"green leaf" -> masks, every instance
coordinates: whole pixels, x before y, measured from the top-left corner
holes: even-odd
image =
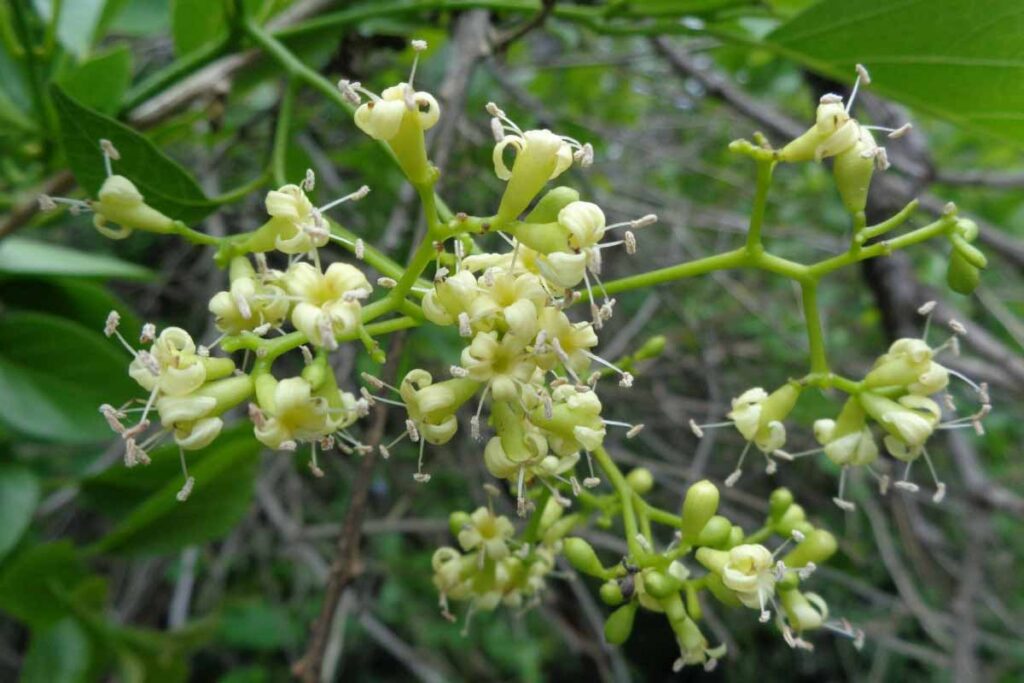
[[[845,81],[853,80],[855,63],[865,64],[872,76],[871,88],[924,112],[953,121],[968,129],[1001,137],[1019,145],[1024,143],[1024,64],[1024,9],[1019,0],[903,0],[823,0],[775,30],[765,41],[776,50],[828,76]]]
[[[59,81],[61,86],[67,94],[83,104],[104,113],[110,114],[118,110],[124,94],[130,84],[132,75],[132,55],[127,46],[121,45],[110,50],[92,57],[67,73]]]
[[[87,680],[90,662],[91,646],[87,634],[75,619],[67,617],[46,628],[39,629],[33,633],[21,674],[21,683],[76,683]]]
[[[281,606],[258,599],[254,599],[229,605],[225,609],[221,620],[220,639],[232,648],[269,651],[292,648],[300,644],[304,634],[304,628],[288,610]]]
[[[0,274],[9,275],[45,275],[144,280],[153,278],[153,272],[145,268],[107,255],[85,252],[62,246],[17,236],[12,236],[0,242]]]
[[[173,0],[171,22],[175,50],[178,55],[184,55],[214,41],[228,31],[224,3],[207,0]]]
[[[4,557],[17,543],[29,525],[40,498],[40,485],[37,477],[28,467],[14,463],[0,464],[0,560]]]
[[[99,321],[103,321],[111,310],[119,310],[121,317],[120,331],[128,339],[138,338],[141,328],[141,322],[124,301],[111,293],[101,284],[87,280],[68,278],[13,278],[0,280],[0,301],[9,311],[31,311],[47,313],[72,320],[87,328],[97,328]]]
[[[187,453],[190,474],[195,477],[195,486],[188,500],[180,503],[175,496],[184,482],[178,464],[178,449],[173,445],[155,450],[151,455],[153,464],[128,473],[119,467],[83,483],[83,493],[92,501],[109,496],[121,496],[136,503],[130,512],[120,511],[121,520],[114,529],[90,548],[90,552],[129,554],[167,553],[218,537],[229,531],[246,512],[251,502],[260,449],[249,428],[245,425],[222,437],[204,450]]]
[[[195,179],[176,162],[165,155],[150,141],[130,128],[75,101],[58,86],[54,85],[51,90],[61,126],[62,139],[68,163],[78,182],[90,195],[95,196],[106,177],[103,161],[99,146],[99,139],[109,139],[119,151],[121,160],[114,162],[114,170],[130,179],[138,188],[150,205],[171,217],[187,223],[195,223],[217,208],[204,194]]]
[[[15,557],[0,575],[0,608],[20,620],[34,627],[46,627],[67,615],[69,609],[59,594],[71,592],[87,575],[87,570],[79,554],[69,541],[61,541],[32,547]]]
[[[76,0],[69,2],[65,1],[60,4],[60,13],[57,29],[57,37],[60,43],[71,53],[80,58],[84,57],[92,46],[107,0]]]
[[[0,319],[0,419],[16,431],[39,439],[64,443],[93,443],[111,438],[112,434],[97,409],[102,403],[121,404],[140,393],[140,389],[127,375],[129,357],[116,343],[81,325],[51,315],[21,312],[7,315]],[[98,320],[95,326],[100,327],[104,321]]]

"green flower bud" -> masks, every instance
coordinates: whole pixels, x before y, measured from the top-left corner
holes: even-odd
[[[738,526],[733,526],[730,530],[727,547],[733,547],[742,544],[745,534],[742,528]]]
[[[630,602],[620,607],[611,614],[605,622],[604,633],[605,639],[608,644],[619,645],[623,643],[628,639],[632,632],[635,615],[639,604],[635,602]]]
[[[696,541],[696,545],[718,548],[724,547],[728,542],[732,525],[730,521],[724,517],[716,515],[710,518],[700,532]]]
[[[564,540],[563,551],[566,558],[577,571],[595,577],[602,578],[606,575],[606,571],[590,544],[582,538],[576,537],[571,537]]]
[[[544,544],[550,546],[563,538],[568,533],[580,522],[580,516],[575,514],[564,517],[560,519],[543,532],[542,540]]]
[[[174,229],[174,223],[172,219],[146,204],[143,196],[132,182],[123,176],[111,175],[106,178],[98,193],[97,199],[92,202],[94,225],[100,233],[112,239],[124,239],[135,229],[157,233],[167,233]],[[120,226],[117,231],[107,226],[108,221]]]
[[[803,567],[810,563],[821,564],[830,558],[837,550],[837,541],[831,533],[822,529],[815,529],[809,533],[805,534],[805,538],[791,551],[782,559],[788,567]]]
[[[806,521],[806,513],[800,504],[792,503],[785,511],[775,525],[775,529],[778,534],[785,537],[791,536],[793,530]]]
[[[791,492],[784,486],[774,490],[770,496],[769,503],[770,507],[769,518],[774,521],[778,521],[793,503],[794,498]]]
[[[643,571],[643,584],[646,592],[656,599],[661,600],[679,592],[681,584],[672,577],[653,569]]]
[[[643,495],[649,492],[653,488],[654,480],[650,469],[639,467],[632,470],[627,474],[626,479],[632,490],[638,494]]]
[[[602,601],[609,606],[616,606],[621,604],[624,599],[621,588],[617,580],[611,579],[602,584],[599,590],[599,594]]]
[[[452,535],[457,537],[466,525],[470,523],[470,515],[463,511],[453,511],[449,517],[449,529]]]
[[[650,337],[646,340],[637,352],[633,354],[633,360],[637,361],[650,359],[660,357],[663,353],[667,343],[667,338],[663,335],[658,335]]]
[[[571,187],[559,186],[547,191],[526,216],[523,222],[532,223],[552,223],[557,221],[559,212],[566,206],[571,203],[579,200],[579,192]]]
[[[717,511],[720,498],[719,490],[713,483],[707,480],[702,480],[691,485],[687,490],[682,508],[682,521],[681,530],[683,542],[693,545],[701,536],[703,531]]]
[[[950,255],[947,270],[947,283],[952,290],[960,294],[967,295],[973,293],[980,283],[980,270],[969,262],[959,251],[954,250]]]

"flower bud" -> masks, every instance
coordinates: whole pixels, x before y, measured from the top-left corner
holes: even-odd
[[[645,591],[654,598],[659,600],[663,600],[674,594],[677,594],[681,588],[681,584],[674,578],[656,570],[651,569],[643,571],[643,583]]]
[[[563,553],[572,566],[578,571],[591,576],[602,578],[606,575],[606,571],[590,544],[582,538],[576,537],[571,537],[564,540]]]
[[[610,644],[615,645],[619,645],[625,642],[631,634],[635,616],[638,606],[638,602],[630,602],[616,609],[608,618],[605,623],[604,630],[605,641]]]
[[[775,524],[775,529],[778,534],[787,537],[791,536],[794,529],[803,532],[803,525],[806,524],[806,515],[802,506],[793,502],[785,510],[779,519]]]
[[[157,233],[166,233],[171,231],[175,225],[173,220],[145,203],[144,198],[133,183],[122,175],[109,175],[103,183],[92,206],[94,213],[94,225],[102,234],[113,239],[120,239],[128,236],[132,230],[140,230]],[[116,224],[122,229],[114,230],[106,226],[107,220]]]
[[[599,592],[599,596],[604,603],[610,606],[615,606],[621,604],[624,599],[621,588],[618,581],[614,579],[610,579],[601,585]]]
[[[457,536],[470,521],[470,518],[469,514],[463,511],[453,511],[449,517],[449,530],[453,536]]]
[[[980,283],[980,270],[966,259],[962,253],[954,249],[950,254],[947,269],[947,283],[952,290],[960,294],[967,295],[973,293]]]
[[[654,481],[653,476],[650,470],[642,467],[632,469],[627,475],[626,479],[632,490],[638,494],[643,495],[649,492],[653,487]]]
[[[564,186],[558,186],[546,192],[526,216],[523,222],[538,224],[553,223],[558,220],[559,212],[566,206],[579,200],[579,192],[572,188]]]
[[[798,543],[796,547],[783,558],[784,563],[790,567],[803,567],[810,563],[821,564],[830,558],[837,550],[837,541],[831,533],[822,529],[816,529],[806,534],[804,540]]]
[[[786,487],[781,487],[774,490],[771,494],[769,500],[769,518],[774,521],[778,521],[793,503],[794,498],[791,492]]]
[[[696,545],[718,548],[724,547],[729,541],[732,525],[730,521],[724,517],[716,515],[710,518],[700,532],[696,541]],[[685,513],[684,515],[684,525],[685,523]]]
[[[715,515],[719,504],[720,495],[717,487],[711,481],[703,480],[692,484],[686,492],[682,509],[682,521],[681,528],[682,538],[684,542],[692,545],[703,536],[702,532]],[[704,545],[718,545],[715,543],[704,543]]]

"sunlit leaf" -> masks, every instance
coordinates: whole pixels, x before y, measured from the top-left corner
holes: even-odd
[[[867,65],[873,78],[872,89],[926,112],[952,121],[970,129],[995,135],[1024,145],[1024,40],[1024,9],[1019,0],[908,0],[900,2],[889,0],[823,0],[775,30],[766,40],[780,52],[828,76],[845,81],[853,80],[855,63]]]

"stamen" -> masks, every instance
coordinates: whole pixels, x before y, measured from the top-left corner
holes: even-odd
[[[185,478],[185,482],[181,490],[177,493],[176,497],[179,502],[185,502],[191,494],[196,480],[188,474],[187,466],[183,447],[179,447],[179,458],[183,474]]]
[[[693,419],[689,419],[689,426],[694,435],[699,438],[703,438],[705,429],[711,429],[729,426],[731,426],[735,423],[732,421],[726,421],[714,423],[710,423],[702,425],[698,425]]]
[[[318,208],[321,213],[325,212],[347,201],[357,201],[366,197],[370,191],[370,187],[367,185],[363,185],[357,190],[342,197],[332,201]]]
[[[724,483],[726,487],[732,488],[740,478],[742,475],[742,466],[753,442],[748,441],[745,446],[742,452],[736,467],[734,471],[726,479]]]
[[[936,486],[936,492],[933,496],[933,500],[936,504],[941,503],[945,496],[946,492],[946,485],[939,480],[935,468],[928,452],[926,449],[922,449],[923,456]]]
[[[309,468],[311,472],[315,477],[320,478],[324,477],[324,473],[318,465],[317,454],[317,445],[314,440],[311,444],[311,458],[309,464]]]
[[[846,105],[845,110],[848,115],[856,97],[860,84],[863,82],[865,86],[870,84],[871,81],[870,76],[866,68],[862,64],[857,64],[855,67],[857,73],[857,77],[851,92],[849,100]]]
[[[120,160],[120,154],[109,139],[100,139],[99,143],[104,159],[104,165],[107,178],[113,175],[111,160]]]
[[[891,482],[890,477],[886,474],[876,472],[874,468],[870,465],[865,466],[870,474],[877,480],[879,487],[879,493],[882,495],[886,495]]]
[[[856,505],[852,502],[844,499],[844,492],[848,467],[845,466],[841,468],[838,491],[837,496],[833,498],[833,502],[841,509],[852,512],[856,510]]]
[[[908,481],[913,461],[907,463],[903,477],[900,481],[896,482],[892,485],[896,488],[907,491],[911,493],[915,493],[919,490],[919,486],[909,481]]]
[[[315,187],[315,176],[314,172],[311,168],[307,168],[305,177],[301,185],[303,190],[307,193],[312,192]]]
[[[408,85],[412,88],[417,68],[420,53],[426,50],[428,46],[427,42],[425,40],[413,39],[410,44],[415,53],[414,61],[411,70],[408,82]]]

